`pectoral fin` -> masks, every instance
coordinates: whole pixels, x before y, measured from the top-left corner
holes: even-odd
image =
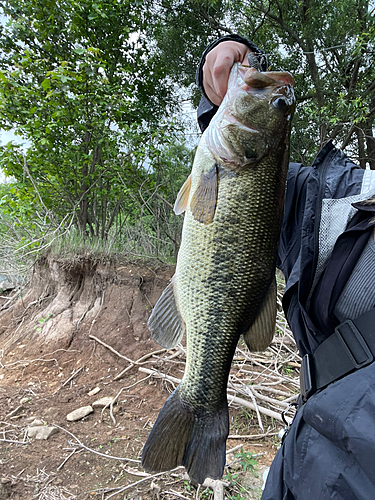
[[[186,210],[188,202],[188,200],[191,188],[191,174],[190,174],[178,193],[174,207],[174,211],[176,215],[180,215],[181,214]]]
[[[277,292],[276,279],[274,279],[263,302],[259,313],[249,330],[243,334],[244,340],[250,351],[261,351],[266,349],[271,342],[274,335],[277,309],[277,303],[276,296]]]
[[[190,206],[194,219],[201,223],[208,224],[212,222],[215,214],[218,192],[218,169],[216,164],[207,172],[202,172],[197,188],[191,200]]]
[[[185,324],[179,312],[176,302],[173,287],[174,284],[172,279],[171,283],[166,287],[156,304],[148,321],[148,325],[152,338],[163,347],[169,349],[175,347],[180,341],[185,330]]]

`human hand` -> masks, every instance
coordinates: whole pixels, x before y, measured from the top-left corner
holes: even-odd
[[[220,105],[226,93],[228,84],[229,74],[234,63],[239,62],[248,65],[248,54],[252,52],[247,46],[241,43],[233,41],[226,41],[220,43],[207,54],[203,69],[203,86],[206,94],[212,103],[218,106]]]

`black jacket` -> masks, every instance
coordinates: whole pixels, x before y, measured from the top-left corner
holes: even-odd
[[[375,171],[361,169],[347,158],[344,153],[329,143],[319,153],[311,167],[305,167],[291,162],[288,174],[285,210],[280,242],[278,267],[282,270],[286,278],[286,288],[283,303],[287,318],[301,354],[312,353],[332,332],[334,325],[321,329],[322,324],[317,325],[316,316],[321,316],[325,298],[323,292],[332,297],[340,286],[340,281],[325,280],[332,283],[330,292],[318,288],[331,262],[335,262],[334,253],[350,234],[347,228],[357,218],[367,220],[367,224],[357,223],[356,243],[364,233],[366,241],[373,230],[373,213],[368,206],[357,203],[375,195]],[[262,500],[302,499],[373,500],[375,494],[375,362],[331,384],[323,390],[314,394],[298,412],[288,434],[271,467]]]

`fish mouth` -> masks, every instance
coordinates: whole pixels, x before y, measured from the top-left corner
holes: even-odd
[[[293,88],[295,86],[295,82],[293,76],[288,72],[273,72],[269,71],[265,72],[258,72],[255,68],[241,65],[239,69],[239,73],[242,77],[245,83],[249,88],[249,90],[254,89],[259,89],[269,87],[274,87],[278,85],[289,85]]]

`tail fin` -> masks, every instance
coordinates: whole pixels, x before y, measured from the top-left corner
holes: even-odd
[[[143,450],[142,457],[142,464],[146,471],[153,472],[160,472],[170,470],[180,465],[184,465],[191,480],[201,485],[207,477],[219,480],[222,476],[226,460],[225,445],[229,430],[228,406],[225,400],[222,410],[214,414],[206,413],[202,415],[194,414],[181,399],[177,388],[169,398],[161,410]]]

